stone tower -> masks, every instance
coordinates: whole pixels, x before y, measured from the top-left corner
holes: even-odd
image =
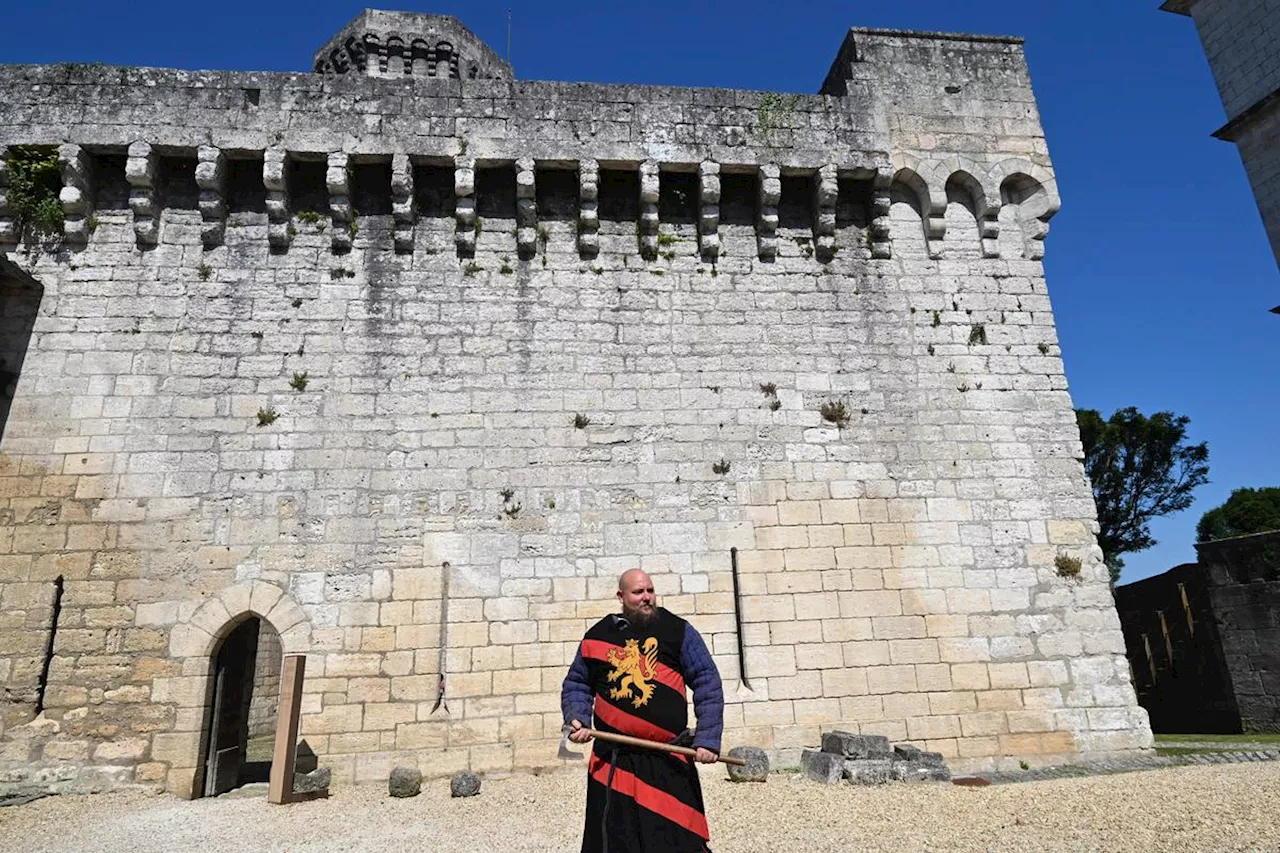
[[[728,743],[758,743],[785,764],[830,727],[879,733],[943,752],[955,767],[1007,767],[1147,748],[1151,733],[1131,686],[1040,259],[1059,197],[1019,39],[850,29],[819,95],[521,81],[487,48],[450,18],[366,11],[316,54],[313,74],[216,73],[68,65],[0,68],[0,267],[6,388],[0,470],[0,780],[68,788],[140,782],[198,796],[224,771],[211,747],[262,680],[253,655],[306,654],[301,735],[339,781],[382,780],[393,763],[415,762],[430,774],[554,766],[561,680],[585,625],[611,609],[617,574],[636,565],[653,574],[664,603],[707,635],[726,683]]]
[[[1228,122],[1214,133],[1214,137],[1237,144],[1275,255],[1280,263],[1280,143],[1280,35],[1280,0],[1165,0],[1163,10],[1191,17],[1195,23],[1227,113]]]

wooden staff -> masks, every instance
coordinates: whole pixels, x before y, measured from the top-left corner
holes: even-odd
[[[696,749],[665,743],[591,729],[587,729],[595,738],[628,746],[668,752],[692,757],[696,756]],[[747,764],[746,760],[738,757],[719,755],[716,761],[737,766],[743,766]]]

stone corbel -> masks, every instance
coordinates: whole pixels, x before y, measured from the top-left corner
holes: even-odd
[[[720,240],[718,232],[720,213],[721,188],[719,163],[711,161],[704,161],[699,164],[700,203],[698,236],[700,244],[700,253],[704,260],[713,263],[717,260],[720,252]]]
[[[817,172],[814,181],[814,221],[813,225],[815,254],[819,261],[825,263],[831,260],[835,255],[836,206],[838,195],[838,179],[836,166],[832,164],[822,166]]]
[[[474,256],[476,248],[475,164],[473,159],[459,155],[455,159],[455,215],[456,225],[455,240],[458,254],[462,257]]]
[[[412,252],[414,245],[414,230],[416,215],[416,202],[414,192],[414,180],[412,164],[407,154],[400,153],[393,156],[391,185],[394,232],[393,236],[395,251],[402,254]]]
[[[84,244],[88,241],[92,212],[91,160],[79,145],[63,144],[58,148],[58,159],[63,185],[59,196],[64,216],[64,241],[73,244]]]
[[[872,180],[872,192],[868,241],[872,259],[888,259],[892,257],[890,224],[891,208],[891,187],[893,179],[893,173],[887,169],[877,169]]]
[[[130,186],[129,205],[133,214],[133,224],[137,242],[141,246],[152,246],[157,243],[159,227],[159,212],[155,188],[157,160],[150,144],[144,141],[135,141],[128,146],[126,165],[126,178]]]
[[[221,244],[224,238],[227,211],[226,196],[228,169],[225,156],[221,149],[211,146],[200,146],[197,153],[198,160],[195,172],[195,180],[200,190],[198,203],[203,222],[202,241],[205,248],[212,248]]]
[[[8,185],[9,177],[8,150],[3,148],[0,152],[0,244],[17,243],[19,236],[16,218],[8,200]]]
[[[525,157],[516,160],[516,221],[517,253],[520,258],[526,260],[535,257],[537,250],[537,237],[536,180],[535,164],[532,158]]]
[[[779,221],[778,207],[781,195],[780,167],[776,164],[764,164],[759,167],[759,198],[757,228],[758,258],[763,261],[772,261],[776,259],[778,247],[777,232]]]
[[[331,245],[334,252],[350,252],[354,238],[352,224],[355,220],[350,198],[349,155],[341,152],[333,152],[328,155],[326,177],[332,226],[331,231]]]
[[[588,258],[595,257],[599,251],[599,216],[598,205],[599,183],[599,166],[595,159],[579,161],[580,210],[578,228],[578,250],[581,255]]]
[[[639,192],[640,210],[638,228],[639,251],[642,257],[648,261],[657,258],[659,216],[658,207],[660,187],[659,166],[657,162],[649,160],[642,163],[639,168],[640,187]]]
[[[287,152],[281,148],[268,148],[264,153],[263,180],[267,195],[266,202],[268,217],[268,238],[270,247],[277,250],[287,249],[291,241],[291,228],[286,174],[288,161]]]

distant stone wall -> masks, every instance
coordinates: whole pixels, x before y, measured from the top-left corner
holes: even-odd
[[[1240,719],[1222,649],[1222,642],[1212,608],[1209,575],[1204,566],[1194,563],[1180,566],[1154,577],[1116,587],[1116,605],[1124,632],[1127,653],[1139,702],[1148,711],[1153,731],[1160,733],[1239,733]]]
[[[259,629],[252,696],[248,717],[249,737],[254,738],[273,735],[275,731],[280,687],[280,678],[283,660],[283,649],[279,635],[269,623],[264,621]]]
[[[1223,656],[1229,672],[1242,731],[1280,733],[1280,531],[1200,544],[1196,546],[1201,562],[1207,566],[1211,580],[1210,596],[1221,639]]]

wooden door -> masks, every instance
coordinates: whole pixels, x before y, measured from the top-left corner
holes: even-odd
[[[213,709],[208,736],[204,796],[216,796],[237,787],[245,760],[248,737],[248,718],[254,678],[254,668],[260,624],[258,619],[252,618],[245,621],[223,640],[215,659]]]

